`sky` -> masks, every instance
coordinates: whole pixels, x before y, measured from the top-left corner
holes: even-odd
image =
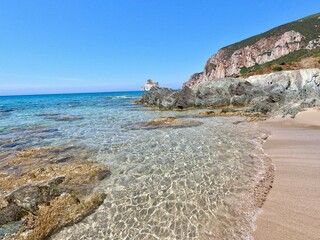
[[[149,79],[160,82],[160,86],[178,89],[194,72],[202,72],[207,59],[221,48],[225,46],[263,32],[277,26],[315,13],[320,12],[320,0],[314,0],[258,0],[226,1],[204,0],[0,0],[0,95],[63,93],[82,92],[126,91],[137,90]]]

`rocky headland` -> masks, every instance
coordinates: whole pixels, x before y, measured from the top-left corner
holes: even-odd
[[[142,105],[164,109],[216,108],[231,107],[248,107],[246,111],[272,115],[278,114],[295,116],[300,111],[307,107],[320,106],[320,14],[315,14],[278,27],[266,32],[222,48],[207,61],[203,72],[193,74],[189,80],[185,83],[179,91],[153,86],[148,93],[145,93],[137,103]]]
[[[228,46],[221,49],[207,60],[203,72],[193,74],[190,78],[184,85],[191,88],[195,87],[205,82],[228,77],[244,77],[257,74],[268,73],[273,71],[292,70],[311,68],[320,68],[319,60],[320,34],[320,14],[317,14],[277,27],[266,32],[252,37]]]
[[[229,78],[219,79],[202,83],[195,87],[191,88],[184,86],[180,91],[175,91],[171,89],[154,87],[149,92],[144,94],[137,103],[148,106],[153,106],[162,109],[174,109],[205,108],[242,107],[247,107],[246,111],[253,112],[259,112],[263,114],[278,114],[295,116],[300,111],[304,108],[311,107],[320,106],[320,69],[301,69],[303,70],[284,71],[262,75],[252,76],[246,79],[242,78]]]

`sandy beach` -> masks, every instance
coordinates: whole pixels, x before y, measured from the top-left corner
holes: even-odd
[[[308,111],[302,112],[297,115],[295,119],[287,118],[275,118],[262,123],[261,127],[268,130],[271,134],[264,146],[266,153],[270,156],[275,167],[275,177],[273,186],[262,208],[262,213],[258,216],[257,223],[257,228],[253,239],[260,240],[307,240],[320,239],[320,109],[308,109]]]

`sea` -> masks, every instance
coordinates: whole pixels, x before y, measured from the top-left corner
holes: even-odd
[[[240,123],[242,117],[219,117],[199,118],[196,114],[207,110],[173,111],[164,111],[152,110],[132,103],[141,97],[142,92],[114,92],[106,93],[67,94],[0,97],[0,162],[2,154],[35,147],[70,145],[77,145],[87,148],[93,153],[90,159],[110,167],[111,176],[101,181],[94,191],[105,192],[107,196],[103,204],[92,214],[77,224],[65,228],[50,239],[93,239],[129,239],[235,239],[252,239],[252,234],[255,228],[255,220],[259,211],[255,204],[254,190],[267,168],[261,140],[265,135],[255,123]],[[179,128],[161,128],[157,129],[131,128],[135,124],[145,122],[160,117],[174,117],[186,120],[196,120],[202,123],[198,126]]]

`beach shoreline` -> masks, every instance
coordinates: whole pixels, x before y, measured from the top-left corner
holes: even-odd
[[[272,188],[263,204],[261,213],[257,216],[256,227],[254,234],[254,239],[259,240],[271,239],[275,240],[279,239],[283,240],[288,239],[292,240],[309,239],[319,239],[320,233],[319,225],[320,221],[320,160],[320,150],[319,146],[320,136],[320,109],[307,109],[307,111],[301,112],[293,119],[276,117],[260,123],[260,127],[271,134],[263,146],[266,154],[271,158],[272,162],[275,166],[275,176]]]

